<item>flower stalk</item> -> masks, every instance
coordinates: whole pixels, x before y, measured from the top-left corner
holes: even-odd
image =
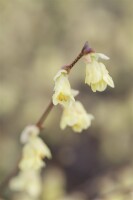
[[[45,120],[51,111],[54,106],[52,101],[50,101],[50,102],[46,109],[43,113],[42,115],[36,124],[36,125],[41,131],[43,128],[43,124]]]

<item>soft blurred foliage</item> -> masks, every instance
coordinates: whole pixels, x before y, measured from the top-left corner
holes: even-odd
[[[59,0],[0,0],[0,97],[1,101],[0,108],[0,182],[12,171],[21,154],[21,147],[19,139],[21,132],[25,126],[36,122],[47,105],[53,92],[53,78],[58,69],[63,65],[70,63],[75,57],[82,47],[82,46],[87,39],[90,45],[98,52],[105,53],[111,58],[109,62],[106,62],[107,67],[115,82],[115,89],[108,88],[104,93],[93,93],[88,86],[84,85],[85,69],[84,64],[80,61],[72,71],[70,78],[72,87],[80,90],[80,94],[78,98],[84,105],[87,110],[95,116],[91,128],[81,134],[73,133],[68,127],[65,131],[61,131],[59,127],[61,112],[60,107],[56,107],[50,114],[45,124],[45,128],[41,135],[52,151],[53,157],[52,161],[47,161],[47,167],[44,171],[44,188],[42,200],[83,200],[87,199],[104,200],[129,200],[133,199],[133,169],[132,165],[133,157],[133,86],[133,44],[133,4],[132,0],[69,0],[65,1]],[[10,192],[7,187],[3,194],[6,199],[11,199]],[[14,197],[14,200],[28,199],[26,197]]]

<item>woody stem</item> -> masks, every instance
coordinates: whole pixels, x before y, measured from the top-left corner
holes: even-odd
[[[50,101],[50,102],[46,109],[43,113],[42,115],[36,124],[36,125],[41,131],[42,127],[42,126],[45,120],[51,111],[54,106],[52,101]]]

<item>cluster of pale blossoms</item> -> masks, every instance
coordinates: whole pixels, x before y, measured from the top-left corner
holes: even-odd
[[[46,158],[46,157],[50,159],[52,157],[49,149],[47,146],[39,136],[40,131],[38,127],[35,125],[30,125],[25,128],[21,134],[21,139],[20,137],[21,143],[25,145],[24,146],[22,152],[22,158],[19,164],[19,168],[20,170],[19,174],[10,181],[10,185],[9,185],[12,190],[23,192],[25,193],[24,199],[26,198],[30,200],[31,199],[36,200],[39,198],[41,191],[41,185],[42,187],[40,172],[41,174],[41,170],[45,165],[44,158]]]
[[[44,158],[46,157],[50,159],[52,157],[49,149],[47,146],[39,136],[40,130],[36,125],[30,125],[25,128],[21,135],[21,141],[24,145],[22,152],[22,158],[19,164],[19,168],[20,170],[19,174],[10,181],[10,188],[17,191],[25,192],[30,198],[35,200],[39,197],[41,189],[41,181],[40,174],[41,170],[45,165]],[[68,78],[68,70],[64,68],[64,69],[59,70],[54,79],[55,83],[54,92],[52,99],[54,105],[60,104],[63,108],[63,112],[60,124],[61,129],[65,129],[68,126],[72,128],[75,132],[80,132],[88,128],[91,124],[91,122],[94,118],[93,114],[88,114],[85,109],[81,102],[75,100],[75,98],[79,92],[75,90],[71,89],[71,87]],[[93,92],[100,91],[104,91],[109,84],[113,89],[114,84],[112,79],[109,74],[104,64],[98,61],[102,59],[108,60],[109,58],[103,54],[97,53],[90,53],[83,56],[86,63],[86,72],[85,83],[89,85]]]
[[[79,92],[72,89],[71,88],[68,78],[68,71],[63,69],[56,74],[56,75],[54,79],[55,83],[54,93],[53,98],[53,104],[55,105],[60,104],[63,108],[63,112],[60,125],[61,128],[64,129],[68,126],[72,127],[72,129],[76,132],[80,132],[83,130],[88,128],[91,124],[91,120],[94,119],[93,115],[86,112],[81,102],[75,100],[75,97]],[[112,87],[113,88],[114,87],[114,83],[106,68],[104,64],[100,62],[99,61],[100,57],[102,59],[108,60],[109,58],[103,54],[99,53],[91,53],[84,56],[84,57],[86,64],[86,72],[85,83],[89,85],[91,88],[93,92],[100,91],[100,92],[105,90],[107,86],[108,85]]]

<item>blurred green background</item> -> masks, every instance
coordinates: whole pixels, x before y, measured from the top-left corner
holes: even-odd
[[[22,147],[19,140],[20,134],[25,126],[36,122],[49,102],[53,93],[53,89],[54,85],[53,78],[55,74],[62,65],[70,63],[77,55],[86,41],[98,52],[103,53],[110,57],[110,61],[105,63],[115,83],[115,89],[108,88],[105,92],[99,93],[93,93],[88,86],[84,84],[85,72],[85,64],[81,61],[75,66],[70,75],[71,86],[75,89],[80,90],[80,95],[76,98],[81,101],[88,112],[93,114],[95,118],[90,128],[81,134],[74,133],[68,128],[61,132],[59,125],[62,111],[60,107],[55,107],[49,116],[45,124],[45,128],[41,136],[49,146],[53,155],[53,159],[47,162],[47,166],[44,172],[44,181],[46,185],[51,184],[49,174],[53,174],[59,181],[56,188],[57,196],[51,197],[45,196],[50,190],[46,190],[43,200],[69,199],[73,200],[95,199],[97,196],[100,199],[131,199],[132,188],[127,194],[122,187],[118,187],[118,192],[115,184],[124,182],[129,178],[133,177],[132,165],[133,157],[133,49],[133,4],[132,0],[71,0],[64,1],[58,0],[0,0],[0,97],[1,101],[0,108],[0,182],[11,172],[20,156]],[[123,171],[128,174],[121,178]],[[8,190],[6,197],[11,193]],[[103,196],[104,191],[107,195]],[[55,190],[51,188],[52,193]]]

